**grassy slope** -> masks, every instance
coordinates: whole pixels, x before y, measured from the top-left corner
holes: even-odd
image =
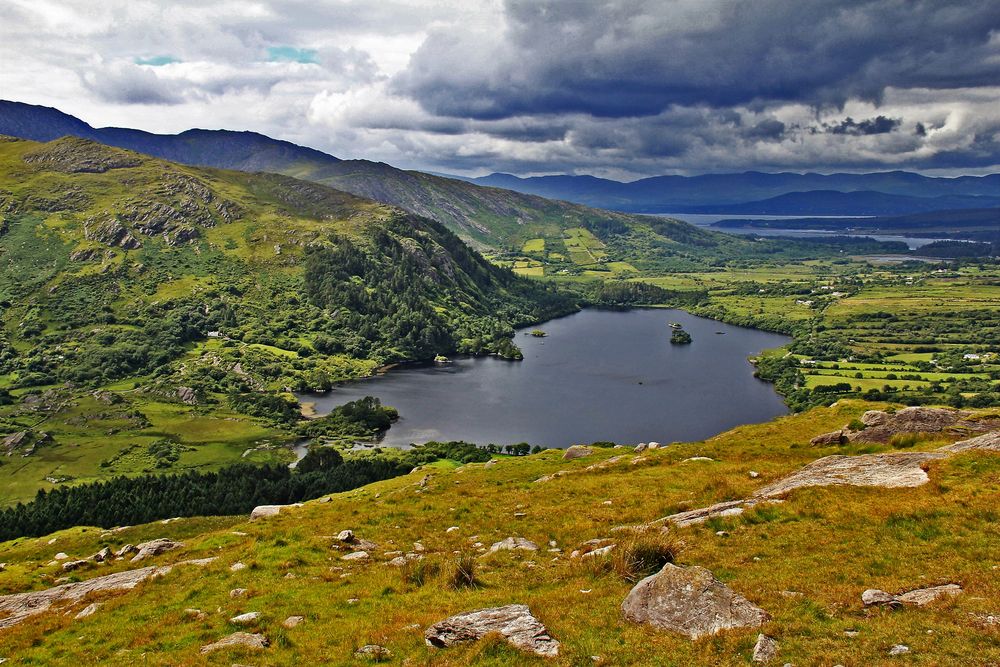
[[[47,613],[3,634],[6,654],[18,664],[74,664],[113,661],[119,664],[350,664],[353,650],[368,642],[386,645],[394,654],[393,664],[530,664],[527,657],[489,642],[439,652],[423,646],[422,628],[450,614],[492,605],[526,602],[564,647],[557,664],[628,664],[746,664],[757,631],[737,631],[696,642],[623,622],[618,607],[631,585],[612,574],[567,558],[567,552],[586,539],[609,536],[614,526],[644,522],[684,509],[742,496],[822,455],[862,451],[809,447],[808,440],[857,416],[871,404],[847,403],[763,424],[741,427],[701,443],[679,444],[648,454],[635,466],[631,456],[600,471],[583,470],[622,451],[604,450],[584,459],[565,463],[557,450],[521,459],[503,459],[495,466],[436,467],[351,492],[251,525],[242,518],[193,519],[133,528],[112,536],[95,529],[73,529],[49,538],[20,540],[0,546],[0,559],[9,563],[2,586],[8,592],[49,586],[58,569],[44,564],[59,550],[82,558],[102,547],[167,535],[185,540],[186,549],[156,559],[159,563],[210,555],[220,559],[205,570],[182,569],[128,594],[109,597],[97,614],[78,622],[61,613]],[[996,614],[999,600],[995,496],[1000,489],[1000,457],[979,452],[931,464],[931,483],[915,489],[801,489],[780,505],[674,532],[682,546],[678,563],[702,565],[775,617],[763,630],[780,641],[778,663],[879,665],[896,642],[911,646],[910,664],[986,664],[1000,659],[997,631],[976,621],[976,615]],[[471,543],[496,541],[517,534],[543,545],[554,539],[564,552],[478,558],[479,588],[453,591],[444,582],[459,552],[474,552]],[[896,612],[862,610],[860,593],[869,586],[894,591],[948,582],[961,583],[966,592],[953,600]],[[266,614],[259,628],[273,643],[261,657],[227,651],[201,658],[197,647],[234,631],[225,619],[252,609]],[[442,573],[421,586],[404,581],[399,570],[384,565],[383,551],[408,548],[417,539],[428,548],[428,562],[441,564]],[[340,562],[329,537],[345,527],[380,543],[372,564]],[[125,567],[117,563],[73,573],[78,580]],[[305,624],[287,631],[279,623],[289,615],[305,615]],[[539,484],[532,480],[560,469],[573,473]],[[232,600],[227,592],[236,587],[249,588],[249,598]],[[185,607],[208,611],[204,621],[184,616]],[[238,560],[250,567],[235,574],[227,567]],[[714,462],[683,462],[695,455],[713,457]],[[432,477],[425,490],[416,483],[428,473]]]
[[[252,376],[263,367],[280,368],[283,378],[257,377],[268,390],[291,385],[301,362],[337,380],[369,374],[377,361],[314,353],[304,360],[292,349],[239,341],[249,333],[276,327],[286,344],[310,346],[318,334],[335,325],[329,315],[305,302],[302,283],[305,250],[336,233],[362,247],[390,221],[399,223],[392,236],[411,235],[432,248],[431,262],[448,275],[428,297],[444,312],[459,313],[486,306],[477,300],[507,298],[507,287],[481,281],[496,271],[476,256],[469,261],[481,270],[475,286],[438,241],[446,231],[396,209],[318,185],[280,176],[196,168],[170,163],[76,139],[62,139],[45,144],[5,139],[0,145],[0,347],[5,340],[19,353],[61,360],[65,367],[103,331],[113,334],[136,329],[131,319],[157,305],[169,309],[172,304],[204,299],[205,304],[229,303],[237,312],[240,329],[227,331],[236,341],[195,340],[172,365],[170,381],[178,385],[196,381],[196,374],[239,364]],[[35,386],[31,390],[60,392],[67,405],[59,410],[28,410],[21,405],[0,406],[0,436],[31,428],[51,434],[55,444],[43,445],[30,457],[13,456],[0,458],[0,504],[26,499],[38,489],[53,487],[46,478],[82,481],[152,470],[156,460],[134,453],[165,437],[181,446],[180,459],[168,469],[210,468],[238,460],[282,461],[287,451],[262,449],[241,458],[248,448],[285,443],[294,437],[285,429],[226,409],[223,396],[209,396],[216,404],[188,406],[163,393],[137,391],[155,378],[129,375],[108,385],[66,390],[59,385]],[[199,234],[193,241],[169,245],[160,234],[144,234],[127,219],[123,224],[143,245],[131,249],[87,236],[89,221],[121,218],[135,203],[168,205],[182,213],[168,223]],[[105,406],[88,394],[99,387],[114,392],[123,402]],[[15,385],[28,368],[0,375],[0,390]],[[215,206],[224,201],[239,213],[233,221],[221,217]],[[90,160],[102,168],[117,161],[122,165],[103,171],[77,171]],[[92,258],[72,259],[73,253],[93,251]],[[135,410],[151,423],[125,417]],[[29,390],[21,387],[12,393],[20,401]],[[26,324],[39,333],[24,335]]]

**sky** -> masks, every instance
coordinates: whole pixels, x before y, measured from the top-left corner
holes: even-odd
[[[498,171],[519,174],[587,174],[624,180],[659,174],[746,171],[871,171],[903,169],[938,175],[1000,172],[1000,1],[991,0],[102,0],[5,0],[0,5],[0,98],[56,107],[95,126],[121,126],[171,133],[193,128],[252,130],[323,150],[339,157],[379,160],[404,168],[469,175]]]

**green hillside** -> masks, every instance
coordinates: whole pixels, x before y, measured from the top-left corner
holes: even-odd
[[[298,407],[286,392],[296,389],[326,389],[337,380],[365,375],[385,364],[460,352],[520,356],[512,341],[513,327],[572,310],[576,305],[564,296],[488,262],[436,222],[319,185],[282,176],[186,167],[76,138],[64,138],[44,144],[6,138],[0,144],[0,300],[0,443],[10,456],[2,458],[0,502],[32,496],[34,489],[114,474],[210,466],[233,460],[282,461],[291,453],[276,446],[293,439]]]
[[[734,430],[703,442],[674,444],[651,450],[596,448],[568,461],[562,451],[462,465],[438,465],[248,522],[248,516],[181,519],[111,530],[83,527],[0,544],[0,560],[6,563],[0,594],[26,593],[28,597],[0,597],[1,654],[14,664],[295,665],[431,664],[436,665],[748,665],[759,633],[775,639],[777,665],[991,664],[999,660],[996,498],[1000,483],[997,431],[978,438],[979,447],[939,448],[1000,425],[996,410],[945,416],[945,430],[906,436],[906,427],[893,436],[874,424],[902,413],[864,413],[872,403],[847,402]],[[766,615],[759,621],[693,640],[680,632],[629,620],[621,606],[636,582],[667,563],[704,569]],[[497,633],[442,649],[429,646],[424,633],[451,615],[514,604],[524,604],[559,648],[556,657],[542,658],[512,646]],[[134,553],[97,563],[91,555],[162,538],[181,544],[133,564]],[[861,595],[869,589],[895,594],[945,585],[929,602],[865,604]],[[821,474],[795,489],[789,484],[807,463],[840,461],[841,481],[825,486]],[[861,419],[871,423],[853,443],[809,442],[818,435]],[[113,589],[115,572],[121,577],[159,575],[131,590]],[[726,501],[730,503],[689,524],[677,514]],[[258,647],[204,648],[237,633]],[[928,411],[909,428],[941,427],[942,412]],[[778,494],[745,509],[737,501],[761,493]],[[906,656],[889,657],[896,646],[906,646]]]

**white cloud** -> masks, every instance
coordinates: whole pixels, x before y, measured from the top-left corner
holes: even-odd
[[[631,177],[660,173],[760,169],[842,169],[915,168],[942,171],[980,170],[1000,163],[1000,86],[985,83],[1000,65],[999,14],[988,2],[972,2],[965,13],[927,4],[897,25],[872,18],[896,17],[896,2],[875,0],[831,6],[812,1],[766,0],[738,8],[718,0],[610,0],[604,2],[413,0],[222,0],[105,0],[8,0],[0,6],[0,97],[59,107],[97,126],[115,125],[174,133],[192,127],[249,129],[326,150],[341,157],[384,160],[402,167],[473,173],[501,170],[528,174],[566,172]],[[925,28],[956,36],[936,51],[915,49]],[[315,63],[268,59],[269,48],[315,53]],[[881,117],[894,129],[874,135],[853,129]],[[844,50],[874,40],[873,57]],[[846,122],[851,117],[850,133],[834,134],[823,130]],[[785,34],[789,26],[808,26],[808,35]],[[159,57],[158,67],[136,62]]]

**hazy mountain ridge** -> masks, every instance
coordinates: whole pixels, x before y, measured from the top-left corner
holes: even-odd
[[[482,247],[517,248],[527,239],[539,236],[558,235],[563,229],[607,222],[631,225],[640,222],[625,214],[599,210],[504,189],[475,185],[463,180],[398,169],[384,163],[361,160],[342,160],[322,152],[255,133],[224,130],[191,130],[175,135],[162,135],[122,128],[94,128],[78,119],[55,109],[0,100],[0,134],[45,142],[66,135],[78,136],[185,164],[252,171],[270,171],[320,183],[360,196],[396,206],[444,224],[467,240]]]
[[[769,207],[767,200],[798,192],[800,209],[805,206],[821,207],[835,204],[843,214],[864,215],[870,203],[860,196],[855,207],[850,208],[851,196],[845,196],[831,203],[827,194],[810,195],[814,192],[860,193],[867,192],[896,196],[898,200],[884,199],[882,213],[898,213],[955,208],[955,200],[926,201],[938,197],[991,197],[1000,199],[1000,174],[951,178],[936,178],[909,172],[894,171],[863,174],[773,173],[751,172],[689,176],[657,176],[626,183],[589,176],[547,176],[522,178],[508,174],[494,174],[469,180],[474,183],[499,187],[601,207],[633,212],[692,213],[717,212],[703,207],[723,207],[726,213],[788,214],[789,209],[781,199]],[[994,205],[990,202],[968,200],[966,208],[977,208]]]

